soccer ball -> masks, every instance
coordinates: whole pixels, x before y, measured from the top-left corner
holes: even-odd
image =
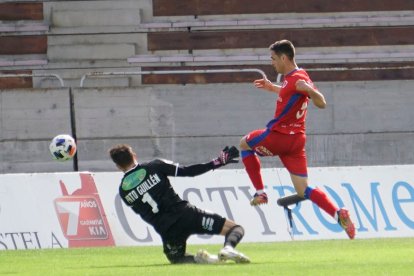
[[[69,160],[73,158],[77,150],[77,147],[74,138],[73,139],[70,135],[64,134],[60,134],[53,138],[52,141],[49,146],[49,149],[54,159],[60,161],[64,161]]]

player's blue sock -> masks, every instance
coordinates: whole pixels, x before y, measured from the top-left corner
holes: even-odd
[[[318,206],[333,217],[335,218],[336,212],[338,209],[332,201],[327,197],[326,193],[321,190],[317,188],[312,188],[308,186],[305,190],[304,195],[305,198],[309,199]]]

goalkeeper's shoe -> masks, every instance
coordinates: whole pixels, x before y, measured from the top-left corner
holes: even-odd
[[[237,263],[250,263],[250,259],[248,257],[234,249],[234,248],[230,246],[226,246],[220,250],[219,254],[219,258],[222,262],[223,261],[231,260]]]
[[[252,206],[255,206],[263,204],[267,204],[268,202],[268,198],[266,193],[264,192],[260,194],[256,193],[254,194],[253,198],[250,202],[251,207]]]
[[[219,256],[209,254],[206,250],[200,249],[194,257],[195,262],[201,264],[217,264],[223,262],[217,257]]]
[[[354,239],[355,235],[355,227],[350,217],[349,212],[347,209],[341,208],[338,212],[338,222],[340,225],[346,232],[350,239]]]

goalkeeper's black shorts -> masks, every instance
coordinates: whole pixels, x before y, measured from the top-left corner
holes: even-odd
[[[204,234],[215,235],[220,234],[227,218],[222,217],[221,215],[200,209],[190,204],[188,204],[184,209],[180,210],[181,215],[178,221],[171,226],[168,230],[161,234],[164,248],[164,253],[168,255],[173,250],[180,250],[183,255],[185,252],[186,242],[190,235],[197,234]]]

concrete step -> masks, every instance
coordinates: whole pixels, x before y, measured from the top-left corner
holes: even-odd
[[[78,10],[74,11],[68,10],[57,11],[53,12],[52,19],[52,28],[66,27],[95,26],[99,27],[112,26],[121,26],[138,25],[140,22],[140,16],[139,9],[112,9],[108,10],[96,8],[96,10]]]
[[[44,8],[45,16],[51,23],[51,33],[90,33],[94,32],[97,33],[124,32],[133,28],[134,26],[136,30],[142,20],[150,20],[152,17],[152,0],[142,0],[138,1],[132,0],[121,0],[117,1],[52,1],[44,3]]]
[[[121,59],[125,59],[130,56],[135,54],[135,45],[126,43],[121,43],[117,44],[72,44],[52,46],[48,46],[48,58],[55,61],[58,60],[102,60]]]
[[[131,33],[141,33],[146,35],[149,32],[144,29],[140,29],[140,25],[130,25],[126,26],[90,26],[68,27],[61,27],[57,28],[53,27],[50,30],[49,35],[68,35],[89,34],[119,34],[126,33],[124,34]]]
[[[268,49],[252,49],[248,52],[245,48],[241,53],[239,49],[230,49],[226,50],[212,50],[194,51],[193,54],[185,54],[178,52],[169,51],[165,53],[159,51],[151,55],[147,54],[135,55],[128,58],[129,63],[145,66],[189,65],[207,65],[214,64],[218,65],[243,64],[267,64],[270,62]],[[333,48],[329,47],[298,48],[296,58],[299,63],[315,63],[356,62],[414,61],[414,45],[397,46],[349,47],[337,47]]]
[[[7,33],[7,35],[17,35],[38,34],[42,34],[48,31],[49,29],[49,24],[45,22],[37,21],[22,20],[20,21],[0,21],[0,34],[3,33]]]
[[[146,34],[95,34],[91,35],[85,34],[78,34],[74,35],[52,35],[48,37],[48,57],[51,62],[64,61],[84,61],[115,60],[122,60],[126,62],[127,58],[138,53],[145,53],[147,45]]]
[[[137,44],[137,48],[141,47],[147,49],[147,43],[146,34],[126,34],[122,33],[110,34],[81,34],[77,34],[67,35],[48,35],[48,46],[64,45],[71,44],[106,44],[129,43]]]
[[[0,55],[0,67],[23,67],[26,69],[28,69],[34,66],[44,65],[48,64],[47,55],[35,54],[33,55]]]
[[[290,13],[276,14],[272,13],[266,14],[246,14],[198,16],[196,19],[194,16],[182,16],[154,17],[151,22],[143,22],[140,26],[149,31],[172,30],[192,28],[191,30],[233,29],[272,28],[310,28],[333,27],[375,26],[391,26],[414,25],[414,11],[389,11],[385,12],[359,12],[325,13]]]
[[[44,1],[43,0],[47,16],[50,12],[69,11],[84,11],[120,9],[138,9],[147,8],[149,4],[152,4],[152,0],[119,0],[115,1],[111,0],[84,0],[62,1],[58,1],[53,1]]]

